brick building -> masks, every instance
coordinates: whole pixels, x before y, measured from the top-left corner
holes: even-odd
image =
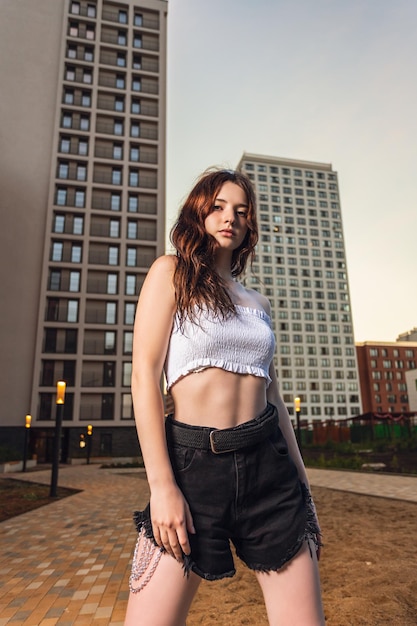
[[[410,411],[406,376],[406,372],[416,369],[417,355],[417,342],[406,341],[402,342],[374,342],[370,341],[356,344],[363,412],[396,413]]]

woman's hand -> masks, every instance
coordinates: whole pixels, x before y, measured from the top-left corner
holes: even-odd
[[[177,560],[182,562],[184,554],[189,555],[191,550],[188,538],[188,533],[194,534],[195,530],[189,506],[177,485],[172,484],[152,491],[150,501],[150,507],[153,532],[156,543]]]

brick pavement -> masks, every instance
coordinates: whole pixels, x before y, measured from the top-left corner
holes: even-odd
[[[148,489],[144,470],[122,470],[100,469],[98,465],[90,465],[61,467],[59,473],[59,486],[81,489],[81,492],[7,521],[0,523],[0,626],[122,626],[127,602],[129,566],[135,539],[135,532],[131,518],[132,510],[146,506]],[[417,477],[400,476],[308,469],[311,485],[417,502]],[[10,477],[50,484],[50,469],[23,474],[15,474]]]

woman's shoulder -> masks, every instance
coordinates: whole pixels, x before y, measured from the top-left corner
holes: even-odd
[[[141,295],[150,293],[153,297],[158,292],[161,298],[162,298],[169,293],[173,292],[173,277],[177,262],[175,255],[162,255],[155,260],[149,269],[143,286],[141,291]]]
[[[271,311],[271,307],[270,302],[267,297],[257,291],[253,289],[247,288],[245,286],[245,290],[248,297],[256,304],[256,308],[262,308],[270,317]]]

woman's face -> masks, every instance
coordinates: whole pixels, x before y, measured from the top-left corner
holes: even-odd
[[[232,251],[237,249],[242,243],[248,230],[247,219],[249,208],[246,193],[240,186],[230,181],[226,181],[220,189],[215,200],[212,210],[206,218],[204,224],[207,233],[215,238],[220,248],[226,249]]]

